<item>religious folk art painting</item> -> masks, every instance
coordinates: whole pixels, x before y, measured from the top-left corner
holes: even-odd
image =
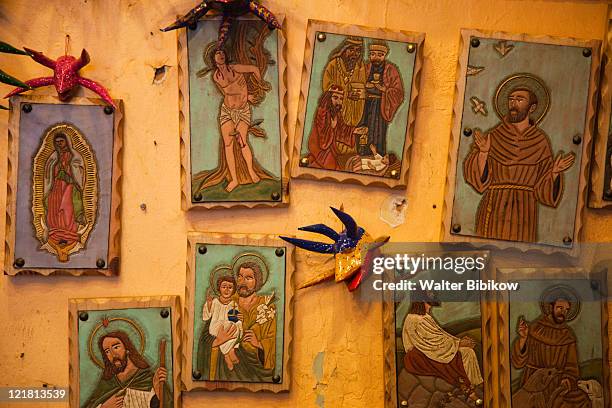
[[[574,242],[579,240],[587,191],[587,178],[594,118],[594,102],[599,56],[599,41],[568,40],[543,37],[531,39],[527,36],[462,30],[463,51],[461,55],[447,189],[444,240],[500,240],[524,243],[535,243],[564,248],[572,248]],[[569,65],[573,72],[568,75]]]
[[[119,183],[121,172],[119,157],[122,145],[121,125],[122,113],[95,99],[76,98],[69,104],[63,104],[53,97],[31,96],[11,97],[8,189],[7,206],[7,255],[5,261],[5,270],[8,274],[31,273],[114,274],[118,273],[119,261],[119,210],[120,202]]]
[[[313,21],[309,21],[307,36],[293,164],[293,176],[298,177],[351,182],[364,185],[374,184],[396,188],[405,187],[413,132],[420,74],[424,34],[391,31]]]
[[[76,299],[70,300],[70,408],[104,408],[108,407],[139,408],[161,407],[166,408],[180,408],[180,371],[179,360],[180,330],[179,326],[180,300],[175,296],[152,298]]]
[[[290,308],[292,293],[291,283],[293,256],[293,248],[277,238],[265,236],[254,238],[243,236],[225,236],[210,234],[192,234],[189,238],[189,260],[186,296],[188,315],[186,321],[184,338],[188,339],[185,350],[187,363],[184,381],[188,390],[197,389],[238,389],[256,391],[266,390],[276,392],[289,390],[289,349],[291,337],[292,314]]]
[[[557,270],[542,270],[544,278],[516,279],[521,290],[505,293],[506,302],[500,304],[500,346],[505,354],[500,357],[500,383],[505,406],[511,407],[542,406],[571,408],[578,407],[607,407],[610,403],[610,389],[608,343],[608,317],[605,293],[605,279],[580,277],[571,278],[566,275],[557,279],[550,278]],[[517,272],[508,270],[499,270],[503,273]]]
[[[234,21],[222,46],[217,41],[220,19],[205,19],[200,21],[194,31],[190,29],[179,34],[179,57],[182,75],[180,79],[183,191],[183,206],[187,209],[195,207],[211,208],[241,206],[276,206],[288,203],[288,151],[286,126],[284,38],[281,30],[270,30],[262,20],[241,18]]]
[[[602,68],[603,72],[600,89],[601,91],[601,97],[599,105],[597,125],[597,130],[593,160],[591,171],[591,193],[589,197],[589,206],[592,208],[600,208],[612,206],[612,60],[612,8],[608,9],[608,26],[604,50],[605,54],[603,58]]]
[[[492,406],[496,394],[491,381],[493,361],[486,359],[491,353],[491,316],[487,305],[481,301],[479,292],[474,291],[468,297],[454,297],[451,292],[421,287],[419,281],[433,280],[440,283],[447,274],[436,271],[423,271],[414,275],[396,271],[394,282],[411,281],[415,284],[414,290],[398,291],[386,296],[383,308],[384,320],[385,390],[385,407],[433,407],[445,406],[461,408],[480,406]],[[464,278],[456,282],[466,282]],[[477,272],[474,279],[481,275]]]

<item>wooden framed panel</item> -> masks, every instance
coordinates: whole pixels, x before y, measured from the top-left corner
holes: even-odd
[[[30,274],[114,275],[119,274],[121,218],[121,171],[123,105],[120,100],[115,101],[120,110],[115,110],[105,105],[101,99],[73,98],[70,103],[60,102],[55,96],[14,96],[10,100],[7,189],[5,273],[9,275]]]
[[[309,20],[308,25],[294,149],[292,159],[292,177],[398,188],[406,188],[410,161],[410,151],[414,130],[422,66],[424,34]]]
[[[606,273],[590,274],[586,270],[577,268],[498,268],[497,274],[500,281],[518,283],[518,290],[498,292],[499,362],[500,406],[513,407],[524,407],[527,401],[536,401],[543,406],[582,406],[604,407],[610,404],[610,386],[609,323]]]
[[[601,96],[598,113],[597,130],[592,168],[591,181],[591,193],[589,199],[589,207],[594,208],[600,208],[612,206],[612,110],[612,91],[611,87],[612,77],[612,6],[608,7],[608,28],[605,41],[604,52],[602,59],[602,67],[603,71],[601,88]]]
[[[181,408],[181,382],[180,299],[177,295],[154,297],[71,299],[69,304],[70,392],[70,408],[95,408],[105,403],[118,403],[123,402],[124,406],[162,406],[166,408]]]
[[[386,271],[384,277],[386,282],[414,281],[415,288],[383,292],[383,324],[385,408],[413,407],[432,408],[445,404],[456,407],[473,407],[473,402],[467,402],[466,392],[461,388],[468,385],[483,402],[485,407],[502,406],[497,404],[497,378],[494,373],[497,362],[494,350],[496,342],[494,305],[485,298],[484,293],[473,291],[474,296],[469,299],[442,300],[439,305],[424,311],[412,306],[411,297],[415,295],[415,303],[423,303],[425,294],[433,294],[439,302],[438,293],[434,290],[424,290],[419,281],[429,281],[442,282],[444,276],[450,277],[448,282],[462,282],[465,288],[466,277],[450,276],[447,270],[441,274],[430,271],[419,271],[415,275]],[[436,364],[431,353],[436,349],[444,350],[449,353],[442,358],[449,360],[444,364]],[[486,281],[486,277],[494,278],[486,269],[473,275],[474,279]],[[473,338],[474,344],[467,348],[459,343],[465,337]],[[472,367],[469,373],[464,368],[462,374],[452,364]],[[487,257],[486,252],[470,253]],[[440,370],[453,374],[449,376],[440,374]],[[410,346],[406,343],[414,341],[414,336],[420,337]],[[448,347],[450,341],[459,345]],[[446,299],[454,297],[446,292]]]
[[[527,243],[548,245],[546,250],[571,249],[574,242],[580,242],[583,215],[587,198],[587,180],[595,116],[596,91],[598,76],[600,41],[587,41],[470,30],[462,30],[451,145],[449,152],[443,231],[443,240],[453,242],[486,242],[499,247],[510,246],[524,250],[532,248]],[[570,65],[576,68],[569,78],[565,68]]]
[[[190,233],[188,237],[188,253],[186,291],[183,333],[185,370],[183,380],[186,390],[235,390],[279,392],[289,392],[293,320],[292,301],[293,295],[294,247],[274,236],[268,235],[221,234],[211,233]]]
[[[187,29],[178,31],[179,89],[179,106],[180,110],[182,206],[186,210],[195,208],[268,207],[286,206],[289,202],[289,144],[287,134],[285,37],[282,30],[269,30],[265,23],[255,18],[240,17],[236,20],[222,51],[215,51],[221,18],[208,18],[200,20],[195,30]]]

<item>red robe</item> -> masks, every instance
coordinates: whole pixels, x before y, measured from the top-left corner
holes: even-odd
[[[538,203],[553,207],[558,205],[562,197],[563,182],[561,174],[555,181],[552,174],[553,159],[551,146],[547,135],[534,124],[521,133],[511,124],[505,121],[489,131],[491,145],[483,175],[480,171],[478,165],[479,148],[474,143],[464,162],[464,178],[479,193],[483,194],[476,216],[476,232],[479,237],[529,242],[537,242]]]
[[[336,142],[344,144],[350,147],[354,147],[355,143],[353,132],[355,128],[347,125],[339,111],[335,116],[335,127],[333,122],[331,99],[330,93],[326,92],[319,102],[308,141],[309,157],[309,167],[337,170],[341,169],[337,160],[338,152],[336,146]]]
[[[81,194],[75,188],[74,177],[71,166],[72,153],[68,150],[63,152],[59,155],[59,161],[52,167],[53,177],[53,183],[47,199],[47,222],[49,229],[49,240],[59,244],[62,240],[69,244],[74,243],[80,239],[79,234],[77,234],[78,226],[75,213],[73,198],[73,194]],[[64,175],[60,174],[63,170]]]
[[[381,97],[381,113],[384,120],[389,124],[393,119],[395,114],[404,100],[404,89],[400,73],[396,65],[387,61],[385,65],[382,78],[383,82],[382,85],[386,88]],[[369,61],[366,65],[366,78],[369,78],[372,67],[372,65]]]

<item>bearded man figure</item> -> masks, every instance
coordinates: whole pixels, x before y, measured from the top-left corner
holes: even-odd
[[[309,165],[310,167],[334,170],[340,170],[341,167],[338,160],[343,151],[354,150],[356,143],[356,134],[360,134],[367,133],[367,128],[363,127],[357,128],[346,124],[341,113],[344,105],[344,90],[339,86],[333,85],[320,98],[317,108],[311,131],[308,140],[309,158]]]
[[[90,397],[82,406],[82,408],[155,408],[160,406],[160,397],[163,393],[164,407],[173,407],[173,396],[172,391],[167,385],[167,370],[161,366],[154,371],[150,369],[150,365],[134,346],[127,333],[119,330],[105,334],[99,338],[98,345],[104,364],[102,376]]]
[[[537,241],[538,203],[555,208],[560,204],[563,190],[563,173],[573,165],[576,156],[572,153],[566,154],[560,151],[554,159],[549,138],[536,124],[547,111],[540,104],[534,87],[544,89],[543,85],[531,77],[525,77],[533,80],[511,88],[507,96],[507,113],[500,124],[483,134],[479,130],[474,131],[474,142],[463,164],[464,178],[478,193],[483,194],[476,216],[476,235],[486,238],[531,242]],[[542,112],[537,120],[531,117],[537,109]]]
[[[350,126],[357,126],[361,119],[364,111],[365,103],[365,95],[366,73],[363,57],[364,43],[363,38],[355,37],[347,37],[338,47],[331,52],[328,63],[325,67],[322,80],[322,91],[324,92],[330,89],[331,86],[336,86],[343,90],[343,95],[344,103],[342,109],[342,116],[345,123]]]
[[[580,376],[578,359],[577,340],[573,330],[566,322],[577,316],[577,298],[566,290],[553,290],[545,301],[542,315],[529,324],[520,316],[517,332],[518,336],[512,346],[511,362],[514,368],[522,369],[521,388],[525,385],[529,379],[539,368],[554,368],[559,372],[544,391],[544,396],[548,406],[568,408],[591,408],[592,404],[587,393],[578,387]]]
[[[237,292],[231,297],[238,309],[238,317],[243,329],[242,337],[238,339],[239,333],[236,325],[223,326],[218,329],[216,336],[211,335],[209,331],[210,321],[204,323],[202,333],[199,339],[197,365],[203,380],[217,381],[273,382],[276,364],[276,315],[275,296],[258,294],[265,282],[268,271],[264,271],[265,264],[256,260],[241,262],[235,266]],[[219,349],[221,345],[235,338],[239,347],[234,350],[238,361],[230,368]]]

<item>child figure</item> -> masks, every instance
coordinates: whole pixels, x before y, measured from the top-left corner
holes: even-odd
[[[234,276],[221,276],[217,281],[217,290],[220,295],[214,298],[207,296],[207,301],[203,308],[203,320],[206,321],[210,319],[209,332],[212,336],[217,336],[220,328],[229,329],[233,324],[237,328],[236,337],[229,340],[218,346],[223,355],[227,366],[229,370],[233,370],[235,364],[240,362],[234,350],[239,347],[238,339],[243,335],[242,322],[236,318],[237,306],[232,297],[236,292],[236,282]],[[229,315],[232,315],[231,321]]]

